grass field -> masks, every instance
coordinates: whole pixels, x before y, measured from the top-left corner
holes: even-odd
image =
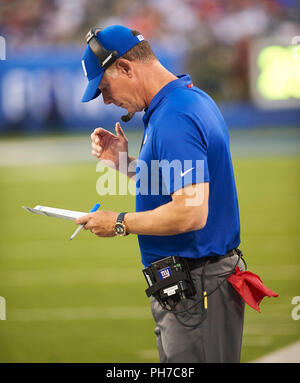
[[[0,295],[6,299],[6,321],[0,321],[0,362],[158,362],[154,333],[154,325],[145,291],[146,285],[141,271],[142,266],[136,237],[100,239],[88,232],[82,232],[71,243],[67,240],[76,227],[73,223],[27,213],[21,205],[33,206],[37,204],[87,211],[94,203],[101,202],[103,209],[119,211],[133,211],[135,205],[134,196],[97,196],[95,185],[99,176],[94,162],[89,163],[11,167],[1,167]],[[300,339],[299,321],[292,320],[292,297],[300,295],[299,274],[300,270],[299,251],[300,247],[299,234],[299,172],[300,158],[295,156],[269,156],[252,158],[242,157],[233,159],[240,204],[242,248],[250,271],[258,273],[265,284],[279,294],[279,298],[265,298],[261,305],[262,314],[247,307],[242,355],[242,361],[246,362]]]

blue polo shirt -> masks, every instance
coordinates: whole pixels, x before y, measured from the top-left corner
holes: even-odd
[[[154,96],[143,118],[145,128],[143,142],[137,165],[136,198],[136,211],[140,212],[154,209],[173,200],[171,194],[187,185],[198,183],[209,182],[209,211],[206,225],[202,229],[181,234],[168,236],[138,235],[142,259],[145,268],[155,261],[173,255],[189,258],[199,258],[205,256],[223,255],[240,244],[240,230],[238,202],[230,151],[228,131],[224,120],[214,101],[204,92],[193,85],[189,75],[183,75],[169,83]]]

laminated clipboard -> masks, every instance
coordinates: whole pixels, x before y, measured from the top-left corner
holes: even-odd
[[[53,217],[67,220],[74,221],[78,218],[87,214],[89,213],[83,212],[82,212],[51,207],[36,205],[34,208],[23,206],[22,207],[29,212],[36,214]]]

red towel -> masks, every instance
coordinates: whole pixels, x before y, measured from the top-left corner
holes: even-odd
[[[262,282],[259,276],[249,271],[241,271],[237,266],[234,274],[233,274],[227,279],[247,304],[259,312],[260,312],[259,304],[265,296],[272,297],[278,297],[278,294],[274,292],[265,286]]]

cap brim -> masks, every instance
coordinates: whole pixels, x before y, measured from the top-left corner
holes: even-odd
[[[94,98],[98,97],[101,93],[100,89],[98,88],[104,73],[105,72],[102,73],[93,79],[89,81],[89,82],[86,89],[84,94],[81,100],[83,102],[87,102],[94,99]]]

